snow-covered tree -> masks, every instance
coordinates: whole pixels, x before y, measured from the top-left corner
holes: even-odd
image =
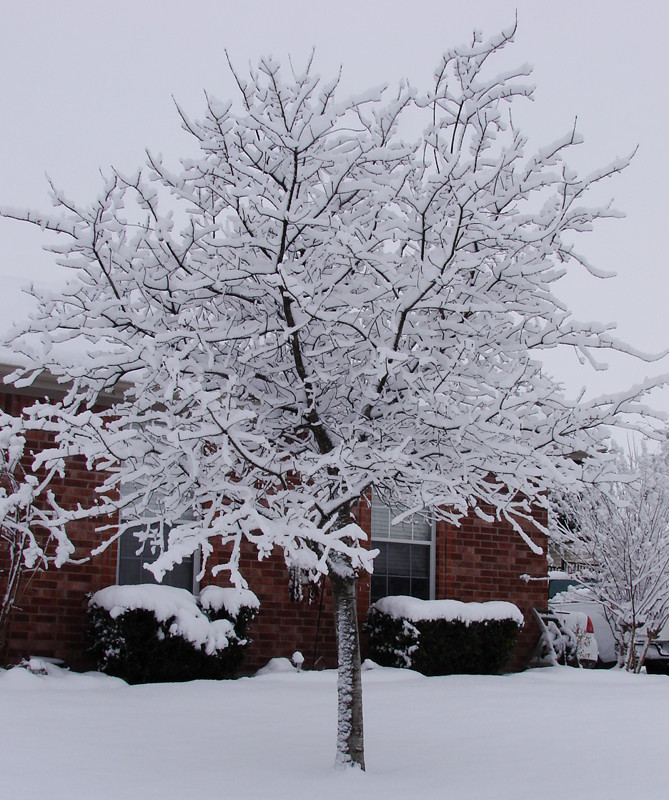
[[[643,450],[628,456],[619,455],[619,471],[622,479],[614,483],[593,486],[556,497],[554,537],[559,547],[566,548],[579,566],[573,575],[582,581],[588,593],[600,603],[616,637],[619,666],[629,671],[640,672],[649,644],[656,639],[669,619],[669,450],[665,447],[657,454]],[[635,641],[645,642],[640,650],[635,647]]]
[[[107,472],[107,503],[123,508],[123,520],[148,519],[144,535],[163,547],[161,524],[170,525],[167,546],[151,568],[158,575],[198,549],[207,567],[214,539],[226,543],[227,560],[209,566],[244,587],[237,560],[243,540],[254,542],[262,556],[280,546],[289,566],[329,578],[333,591],[339,655],[337,763],[364,765],[359,647],[356,614],[356,578],[373,560],[351,510],[371,488],[407,515],[426,509],[455,523],[470,512],[507,521],[533,546],[525,525],[552,486],[574,483],[584,470],[569,454],[582,451],[601,471],[602,427],[636,410],[634,395],[571,403],[541,365],[544,350],[569,347],[588,360],[599,348],[623,349],[602,326],[576,322],[552,290],[567,268],[591,269],[573,247],[573,236],[615,211],[586,205],[587,190],[625,167],[624,159],[581,178],[564,161],[579,139],[574,130],[531,156],[509,113],[513,100],[531,98],[527,66],[488,77],[487,64],[514,36],[509,30],[486,42],[481,37],[444,55],[426,93],[403,83],[394,91],[373,90],[349,100],[340,100],[338,82],[318,79],[311,67],[286,74],[273,59],[264,59],[245,77],[234,71],[240,102],[220,102],[209,95],[202,120],[178,111],[200,154],[172,168],[155,155],[133,176],[112,171],[94,204],[78,204],[54,189],[54,215],[5,209],[4,215],[40,225],[61,235],[51,249],[73,277],[59,294],[43,294],[24,346],[28,367],[14,378],[24,383],[45,368],[70,387],[61,407],[42,411],[62,420],[54,455],[85,453],[91,465]],[[103,392],[112,398],[107,409],[94,407]]]
[[[64,516],[49,486],[54,475],[62,469],[62,463],[52,463],[49,469],[38,473],[31,471],[32,460],[27,443],[29,428],[25,417],[11,415],[0,411],[0,664],[4,663],[12,614],[23,592],[34,575],[52,565],[58,567],[67,562],[74,549],[66,533]]]

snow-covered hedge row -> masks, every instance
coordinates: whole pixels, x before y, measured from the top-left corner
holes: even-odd
[[[93,594],[88,604],[90,650],[102,671],[133,683],[179,681],[203,678],[220,678],[232,676],[240,665],[248,642],[247,631],[260,606],[253,592],[219,587],[205,587],[198,599],[186,590],[160,585],[110,586]]]
[[[370,655],[374,661],[385,666],[410,667],[428,675],[497,673],[505,667],[513,650],[518,630],[523,624],[523,616],[516,606],[507,602],[467,603],[451,600],[425,601],[405,596],[385,597],[370,607],[365,628],[369,636]]]

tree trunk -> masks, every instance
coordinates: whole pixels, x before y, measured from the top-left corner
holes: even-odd
[[[19,533],[15,535],[8,531],[7,536],[9,556],[8,555],[9,565],[5,571],[6,577],[6,585],[0,600],[0,666],[5,666],[6,658],[9,647],[9,642],[11,619],[17,600],[22,589],[26,570],[23,557],[26,546],[26,535]]]
[[[333,593],[334,616],[338,653],[338,703],[337,748],[335,766],[339,767],[352,766],[365,770],[364,751],[361,664],[357,612],[356,587],[356,576],[351,566],[343,560],[331,564],[329,575]]]

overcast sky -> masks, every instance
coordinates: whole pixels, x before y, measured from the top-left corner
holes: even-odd
[[[490,35],[518,20],[516,43],[499,65],[528,62],[535,67],[536,100],[513,113],[535,145],[547,144],[571,128],[575,116],[586,141],[579,150],[576,166],[588,170],[639,147],[631,168],[606,186],[605,200],[612,195],[627,219],[604,223],[579,246],[598,267],[619,273],[611,281],[573,280],[564,289],[578,317],[619,324],[619,335],[642,350],[659,351],[669,347],[669,320],[666,312],[669,260],[665,244],[669,193],[667,55],[665,35],[669,25],[669,5],[661,0],[484,1],[310,0],[116,0],[104,3],[93,0],[4,0],[0,42],[0,205],[48,207],[45,173],[77,201],[93,199],[101,186],[99,172],[113,165],[128,172],[140,164],[145,147],[175,160],[192,146],[179,127],[172,96],[195,117],[203,110],[203,89],[224,100],[235,93],[223,51],[240,67],[264,54],[303,62],[315,46],[317,72],[330,77],[342,64],[344,90],[353,92],[406,77],[416,86],[426,88],[442,51],[470,39],[474,27]],[[42,252],[40,232],[5,220],[0,221],[0,273],[4,278],[0,315],[16,316],[18,286],[33,278],[54,278],[50,258]],[[608,379],[593,378],[569,365],[559,367],[574,385],[584,382],[607,391],[669,369],[666,361],[649,365],[614,364]],[[669,412],[669,393],[655,400]]]

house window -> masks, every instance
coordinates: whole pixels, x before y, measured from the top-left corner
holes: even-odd
[[[434,527],[429,515],[416,515],[398,524],[391,524],[391,520],[400,513],[401,509],[390,509],[381,502],[378,497],[373,496],[371,514],[371,534],[372,546],[380,551],[374,562],[374,570],[371,581],[371,603],[387,595],[407,595],[429,600],[434,594],[433,568],[434,550]]]
[[[121,585],[154,584],[158,583],[154,577],[153,573],[143,566],[152,563],[159,555],[158,551],[152,551],[152,543],[148,540],[142,545],[134,534],[143,527],[139,525],[127,529],[120,538],[119,543],[118,574],[117,583]],[[192,592],[196,591],[195,570],[196,566],[195,559],[191,556],[175,566],[163,576],[161,584],[179,588],[184,588]],[[169,527],[164,526],[164,538],[169,534]]]

